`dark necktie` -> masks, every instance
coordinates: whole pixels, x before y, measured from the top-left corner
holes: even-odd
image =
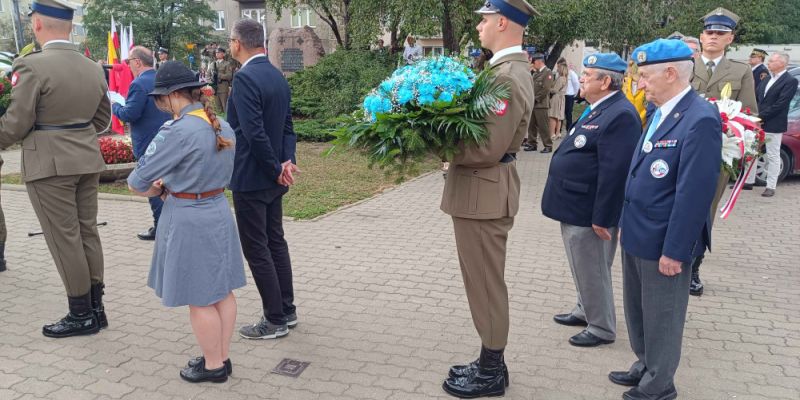
[[[708,77],[710,80],[713,74],[713,70],[715,66],[715,62],[713,60],[706,62],[707,68]]]

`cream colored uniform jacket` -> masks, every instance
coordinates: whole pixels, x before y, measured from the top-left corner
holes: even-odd
[[[517,153],[526,134],[533,107],[534,92],[526,55],[520,53],[504,56],[491,66],[499,83],[507,82],[511,89],[511,96],[505,108],[489,115],[485,125],[489,133],[488,141],[480,146],[461,146],[461,150],[450,164],[441,204],[441,210],[454,217],[473,219],[495,219],[515,216],[519,209],[520,181],[514,162],[500,163],[505,153]]]
[[[101,67],[84,56],[74,45],[66,43],[51,43],[41,51],[15,60],[13,66],[11,102],[7,111],[0,120],[0,147],[5,147],[22,140],[22,174],[24,181],[28,182],[49,177],[97,173],[104,170],[105,166],[97,141],[97,133],[107,129],[111,116],[111,108],[107,93],[108,88]],[[61,126],[77,124],[91,122],[86,128],[47,130],[36,130],[35,125]]]
[[[747,64],[729,60],[724,56],[716,67],[710,81],[708,78],[707,68],[702,62],[702,58],[695,61],[694,70],[694,75],[692,81],[692,87],[699,93],[709,98],[721,98],[721,91],[727,83],[731,83],[731,99],[742,102],[743,107],[749,107],[754,115],[758,115],[758,107],[755,92],[754,81],[751,67]]]

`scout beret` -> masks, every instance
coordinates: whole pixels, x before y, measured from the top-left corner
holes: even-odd
[[[751,57],[756,56],[760,57],[765,58],[768,56],[768,53],[764,50],[756,48],[754,48],[751,52]]]
[[[624,73],[627,67],[627,63],[620,58],[616,53],[595,53],[584,58],[583,63],[584,67],[602,69],[614,72]]]
[[[34,13],[37,13],[41,15],[63,20],[72,21],[75,7],[67,2],[60,0],[36,0],[32,2],[28,16],[30,16]]]
[[[658,39],[654,41],[640,46],[633,51],[632,58],[638,66],[678,61],[689,60],[693,60],[693,51],[689,48],[687,44],[680,40],[664,39]]]
[[[722,7],[719,7],[702,18],[704,26],[704,30],[730,32],[734,31],[740,18],[739,16],[728,10]]]
[[[194,88],[207,85],[196,78],[194,73],[185,66],[180,61],[167,61],[160,67],[156,73],[154,85],[154,89],[149,94],[150,96],[167,95],[177,90],[185,88]]]
[[[500,14],[506,17],[512,21],[522,26],[527,26],[530,17],[534,15],[541,15],[538,11],[531,6],[526,0],[487,0],[482,8],[474,12],[480,14]]]

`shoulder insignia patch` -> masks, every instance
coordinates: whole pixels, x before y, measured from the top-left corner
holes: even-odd
[[[761,72],[760,75],[760,79],[763,80],[767,78],[769,76],[768,72]]]
[[[18,72],[14,72],[11,78],[11,86],[14,87],[15,87],[18,82],[19,78],[19,76]]]
[[[502,116],[506,114],[508,106],[508,100],[500,100],[492,109],[497,116]]]

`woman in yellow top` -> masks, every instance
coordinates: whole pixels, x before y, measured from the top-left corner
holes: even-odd
[[[628,60],[628,68],[625,74],[623,82],[622,89],[626,97],[634,106],[639,114],[643,127],[646,123],[646,106],[647,102],[645,96],[645,92],[642,90],[638,90],[638,85],[639,75],[637,66],[632,60]]]

